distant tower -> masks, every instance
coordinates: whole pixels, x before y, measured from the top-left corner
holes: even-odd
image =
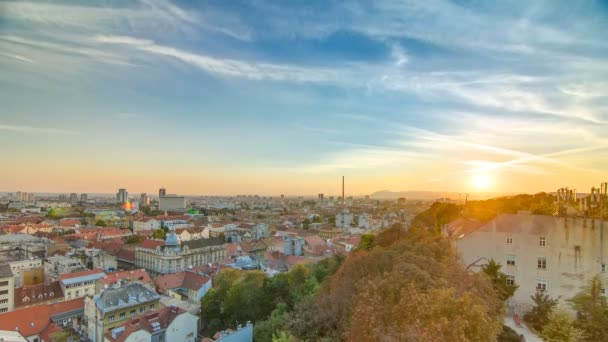
[[[88,195],[86,193],[82,193],[80,196],[80,202],[87,202],[88,200]]]
[[[324,195],[323,193],[319,193],[318,195],[318,199],[321,201],[325,200],[324,199]]]
[[[166,196],[166,189],[164,188],[160,188],[159,191],[159,197],[163,197]]]
[[[116,196],[117,202],[122,203],[124,203],[128,201],[128,193],[126,189],[122,188],[120,189],[119,189]]]

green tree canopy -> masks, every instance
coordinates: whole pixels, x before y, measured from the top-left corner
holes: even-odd
[[[541,334],[540,334],[544,341],[549,342],[577,342],[585,340],[586,338],[584,330],[580,329],[575,325],[570,313],[561,308],[558,308],[551,311],[548,316],[548,322],[542,329]],[[592,340],[595,341],[605,341],[603,340]]]

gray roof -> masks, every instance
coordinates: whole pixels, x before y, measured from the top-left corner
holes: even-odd
[[[13,276],[13,274],[9,264],[2,264],[4,265],[0,265],[0,278],[14,277]]]
[[[211,246],[215,246],[224,245],[225,243],[226,242],[222,239],[218,238],[211,238],[207,239],[198,239],[186,241],[182,242],[182,246],[188,246],[189,249],[196,249]]]
[[[101,292],[95,299],[97,306],[104,312],[112,311],[119,308],[122,308],[159,299],[160,297],[157,293],[147,288],[139,283],[130,283],[117,287],[110,287]]]

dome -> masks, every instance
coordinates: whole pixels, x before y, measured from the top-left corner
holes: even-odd
[[[165,240],[165,246],[179,246],[180,242],[178,237],[172,229],[171,231],[167,236]]]

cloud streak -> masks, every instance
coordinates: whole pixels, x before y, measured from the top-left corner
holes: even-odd
[[[18,125],[14,125],[0,124],[0,130],[18,133],[38,133],[51,134],[74,135],[78,135],[81,133],[74,131],[54,128],[42,127],[38,127]]]

